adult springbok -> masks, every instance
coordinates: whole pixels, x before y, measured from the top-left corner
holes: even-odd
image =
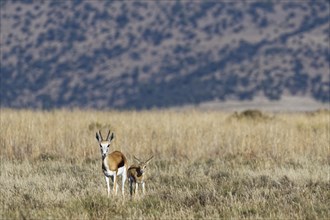
[[[128,178],[130,189],[130,194],[132,198],[133,190],[133,184],[135,185],[134,192],[135,195],[137,195],[138,189],[138,184],[141,184],[142,186],[142,191],[144,195],[145,193],[145,175],[146,168],[148,164],[153,157],[152,155],[148,160],[144,161],[142,161],[136,157],[134,155],[134,159],[138,162],[138,165],[135,165],[135,164],[129,167],[128,172]]]
[[[105,140],[103,138],[100,131],[96,133],[96,139],[97,139],[100,146],[101,153],[102,157],[102,169],[105,176],[106,184],[107,182],[107,186],[108,198],[110,195],[110,182],[109,178],[111,178],[113,182],[113,193],[114,191],[116,196],[117,194],[117,188],[118,190],[117,181],[117,177],[120,176],[122,177],[122,195],[124,195],[124,189],[125,183],[127,176],[127,160],[123,153],[119,151],[114,151],[110,153],[109,152],[110,145],[112,141],[114,138],[114,132],[113,134],[112,132],[110,136],[110,129]]]

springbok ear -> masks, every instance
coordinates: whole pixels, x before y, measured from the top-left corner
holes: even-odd
[[[100,141],[101,143],[102,139],[100,135],[99,132],[96,132],[96,138],[99,143]]]
[[[154,156],[152,156],[145,162],[147,165]]]
[[[109,139],[109,141],[112,141],[114,138],[114,133],[112,133]]]
[[[133,156],[136,161],[140,163],[142,162],[135,156]]]

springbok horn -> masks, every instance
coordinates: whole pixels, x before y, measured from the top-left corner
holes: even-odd
[[[106,140],[109,140],[110,132],[110,131],[109,129]]]
[[[138,161],[140,164],[141,161],[135,156],[134,155],[134,159]]]
[[[102,138],[101,130],[99,130],[99,135],[102,141],[103,141],[103,136]]]
[[[154,156],[152,156],[144,163],[148,163]]]

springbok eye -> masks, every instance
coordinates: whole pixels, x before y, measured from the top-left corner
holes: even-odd
[[[104,143],[100,144],[100,147],[103,148],[108,148],[109,146],[109,144],[107,143]]]

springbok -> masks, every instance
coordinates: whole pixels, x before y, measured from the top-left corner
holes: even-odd
[[[135,186],[134,193],[136,196],[138,189],[138,184],[141,184],[142,186],[142,190],[144,195],[145,193],[145,171],[148,164],[153,157],[152,155],[148,160],[144,161],[144,162],[134,156],[134,158],[138,163],[138,165],[135,165],[135,164],[129,167],[128,172],[128,178],[130,190],[130,194],[132,198],[133,190],[133,183]]]
[[[117,194],[117,188],[118,190],[117,181],[117,177],[120,176],[122,177],[122,195],[124,195],[124,189],[125,183],[127,176],[127,166],[128,168],[127,160],[123,153],[119,151],[114,151],[110,153],[109,154],[109,149],[111,142],[114,138],[114,133],[111,133],[111,137],[110,134],[110,129],[107,136],[108,137],[104,140],[103,138],[100,131],[96,133],[96,138],[98,141],[100,146],[102,158],[102,169],[105,176],[106,184],[107,182],[107,186],[108,198],[110,195],[110,182],[109,178],[111,178],[113,182],[113,190],[116,196]]]

